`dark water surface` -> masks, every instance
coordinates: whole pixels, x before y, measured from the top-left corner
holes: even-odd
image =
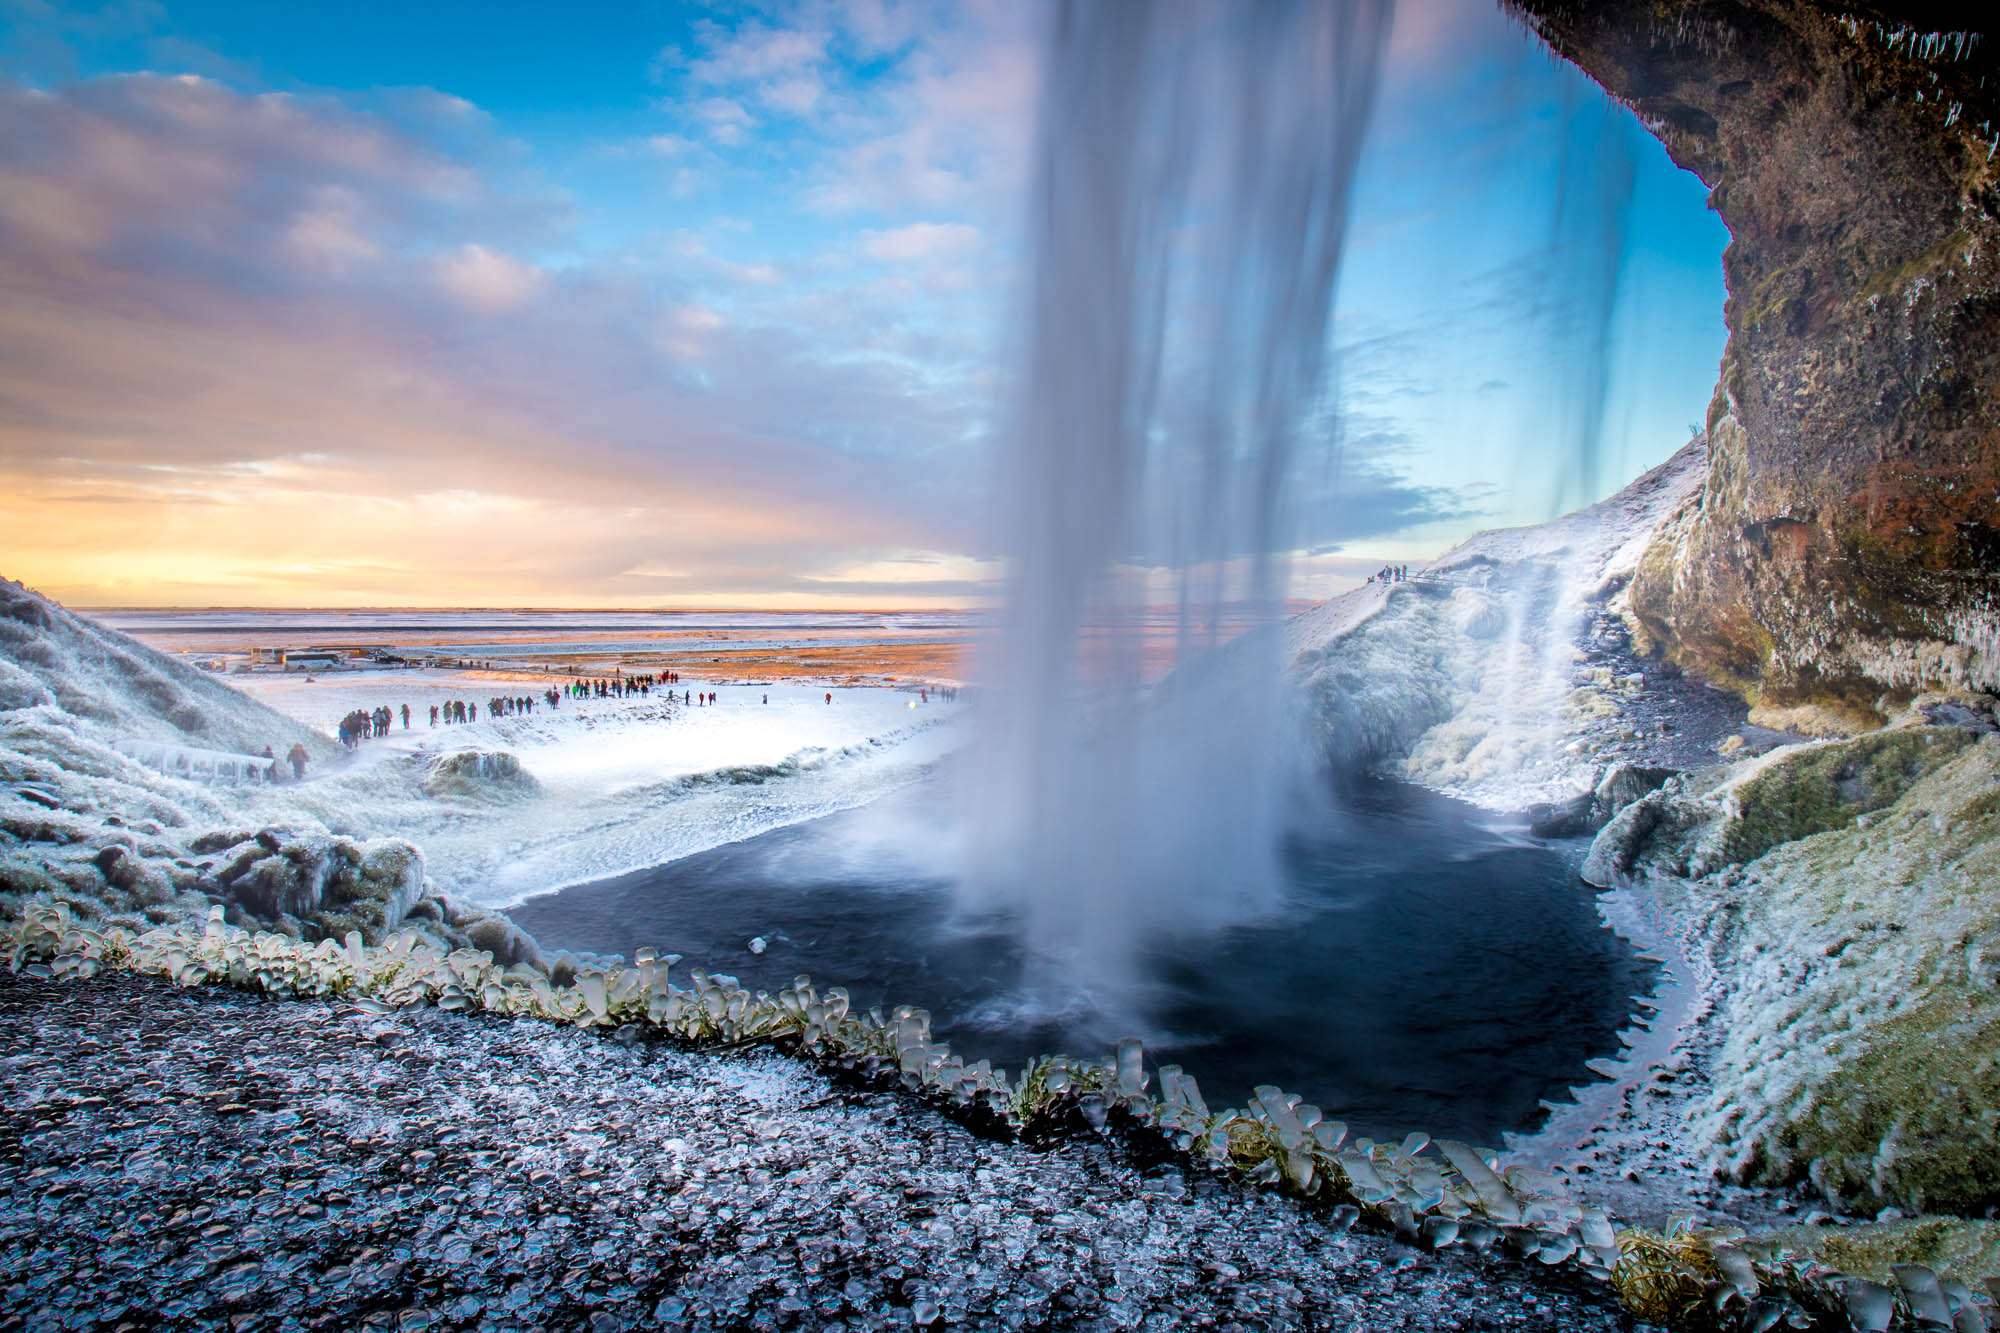
[[[1114,1020],[1077,1008],[1053,1016],[1027,1007],[1019,991],[1021,956],[1008,921],[958,917],[949,885],[911,870],[856,870],[855,831],[882,811],[859,810],[526,902],[511,914],[547,946],[628,955],[646,945],[686,955],[683,963],[733,975],[752,989],[785,986],[799,972],[848,988],[857,1007],[901,1002],[930,1009],[935,1033],[968,1060],[986,1057],[1016,1073],[1029,1056],[1057,1050],[1095,1056],[1126,1032],[1146,1037],[1149,1055],[1195,1074],[1211,1106],[1241,1105],[1255,1083],[1277,1083],[1376,1137],[1416,1129],[1488,1143],[1539,1123],[1540,1103],[1592,1078],[1582,1062],[1611,1054],[1656,969],[1604,928],[1564,849],[1528,839],[1469,806],[1402,784],[1367,783],[1288,846],[1292,896],[1276,913],[1216,934],[1158,943],[1149,954],[1141,1014]],[[904,819],[937,814],[935,793],[898,796]],[[769,942],[761,956],[745,947],[756,936]]]

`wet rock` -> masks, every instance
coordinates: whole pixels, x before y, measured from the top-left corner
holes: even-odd
[[[1583,793],[1568,801],[1555,804],[1539,804],[1532,806],[1525,812],[1531,833],[1538,837],[1555,838],[1578,837],[1595,831],[1603,822],[1596,817],[1594,796],[1590,793]]]
[[[1618,763],[1607,769],[1592,795],[1593,804],[1602,821],[1607,821],[1632,802],[1656,790],[1676,774],[1676,770],[1664,767],[1624,763]]]

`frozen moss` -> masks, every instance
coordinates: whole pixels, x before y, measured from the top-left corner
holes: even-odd
[[[2000,1271],[2000,1223],[1951,1217],[1929,1216],[1887,1222],[1835,1227],[1794,1227],[1761,1234],[1756,1238],[1768,1246],[1810,1255],[1843,1273],[1881,1283],[1893,1282],[1893,1267],[1903,1264],[1921,1264],[1945,1278],[1972,1286]]]
[[[1775,847],[1849,824],[1858,817],[1885,808],[1976,740],[1974,731],[1950,726],[1915,726],[1879,731],[1847,741],[1785,747],[1765,756],[1686,778],[1626,808],[1599,836],[1582,872],[1586,881],[1605,888],[1622,875],[1699,877],[1754,860]]]
[[[1678,782],[1630,806],[1599,838],[1590,865],[1653,874],[1662,899],[1694,932],[1718,974],[1717,1025],[1724,1037],[1710,1073],[1713,1089],[1691,1126],[1717,1170],[1767,1184],[1807,1180],[1828,1196],[1865,1205],[1976,1212],[2000,1201],[2000,897],[2000,736],[1953,728],[1914,727],[1821,746],[1797,747],[1704,779]]]

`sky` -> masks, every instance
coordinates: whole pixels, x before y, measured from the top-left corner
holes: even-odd
[[[988,512],[1012,371],[1046,8],[1032,0],[422,5],[0,0],[0,573],[77,606],[970,606],[991,595],[1000,569]],[[1634,120],[1487,2],[1406,0],[1399,8],[1359,177],[1335,324],[1338,497],[1302,536],[1300,596],[1329,596],[1388,560],[1421,561],[1477,529],[1538,520],[1613,490],[1678,448],[1703,416],[1723,344],[1722,229],[1698,180],[1676,168]]]

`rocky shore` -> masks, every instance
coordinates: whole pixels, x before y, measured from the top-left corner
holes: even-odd
[[[532,1021],[260,997],[224,987],[187,990],[124,974],[61,982],[0,976],[0,1329],[476,1329],[1087,1328],[1611,1330],[1636,1327],[1605,1290],[1524,1262],[1423,1249],[1343,1226],[1341,1215],[1083,1139],[1042,1154],[982,1140],[895,1093],[844,1086],[796,1061],[767,1054],[709,1056]]]

